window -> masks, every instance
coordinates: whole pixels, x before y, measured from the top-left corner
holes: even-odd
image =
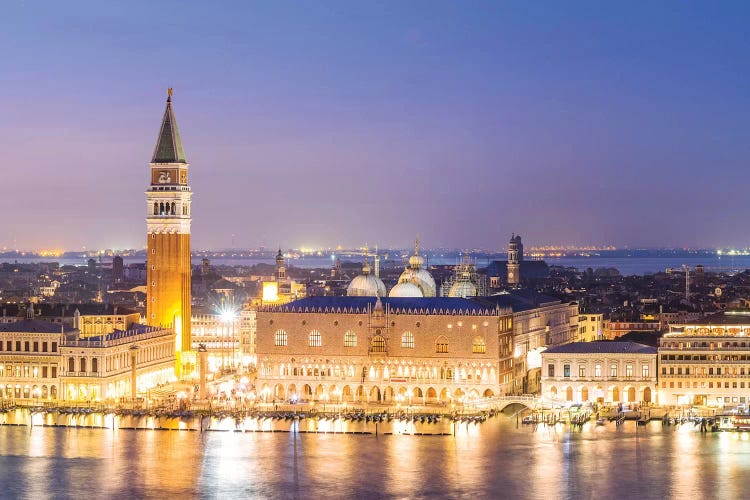
[[[86,358],[81,358],[80,361],[80,371],[82,372],[86,372],[87,370],[87,362]]]
[[[414,339],[414,335],[411,332],[407,331],[402,334],[401,343],[401,347],[404,348],[413,349],[415,345]]]
[[[371,342],[371,346],[370,351],[380,353],[386,352],[386,345],[385,340],[381,335],[376,335]]]
[[[612,377],[617,377],[617,365],[615,364],[611,364],[610,367],[610,371],[609,376]]]
[[[579,365],[579,378],[585,378],[586,376],[586,366],[584,365]]]
[[[633,365],[631,364],[626,364],[626,371],[625,373],[626,377],[631,378],[633,377]]]
[[[287,333],[283,330],[278,330],[275,334],[275,346],[287,346]]]
[[[39,352],[39,343],[36,341],[34,341],[33,344],[33,352]]]
[[[570,366],[569,364],[565,364],[563,367],[563,376],[566,378],[570,378]]]
[[[314,330],[310,332],[309,337],[309,346],[312,347],[321,347],[322,345],[322,337],[320,332],[316,330]]]
[[[549,364],[548,365],[548,377],[554,377],[555,375],[555,365],[551,363]]]
[[[56,378],[57,376],[57,367],[53,366],[52,368],[51,366],[51,378]]]
[[[642,366],[642,377],[644,378],[648,378],[649,376],[649,365],[645,364],[643,365]]]
[[[92,358],[91,371],[94,373],[98,373],[98,360],[99,359],[95,358],[93,360]]]
[[[447,337],[441,336],[436,340],[436,353],[448,353],[448,342],[446,338]]]
[[[53,352],[57,352],[57,342],[52,342],[52,347],[51,351]]]
[[[71,357],[70,357],[68,361],[68,371],[70,372],[74,372],[75,370],[75,358]]]
[[[344,339],[344,346],[347,347],[357,347],[357,336],[355,332],[351,331],[347,331],[345,334]]]
[[[596,364],[595,367],[595,377],[601,377],[601,366],[600,364]]]
[[[47,342],[43,342],[42,345],[42,352],[48,352],[48,344]]]
[[[485,341],[483,337],[474,337],[472,344],[472,353],[479,354],[486,354],[486,345]]]

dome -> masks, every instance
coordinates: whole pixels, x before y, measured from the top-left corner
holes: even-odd
[[[415,254],[410,257],[408,263],[409,261],[409,267],[413,269],[421,269],[424,263],[424,258],[419,255],[415,253]]]
[[[387,291],[383,281],[373,275],[366,273],[367,274],[360,275],[354,278],[347,287],[347,296],[386,296]]]
[[[422,291],[418,286],[413,283],[409,282],[402,282],[404,283],[399,283],[392,288],[389,294],[389,297],[423,297]]]
[[[453,284],[450,289],[448,295],[450,297],[455,297],[464,298],[477,296],[477,290],[476,286],[472,283],[468,281],[461,281]]]
[[[420,269],[415,272],[414,277],[417,281],[417,285],[421,288],[425,297],[436,297],[436,284],[433,278],[429,272],[423,269]]]
[[[410,268],[403,271],[399,278],[398,283],[413,283],[419,288],[422,293],[422,296],[427,297],[436,297],[436,284],[429,272],[423,269],[410,269]]]

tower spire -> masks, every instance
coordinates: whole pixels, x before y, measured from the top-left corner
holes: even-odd
[[[166,106],[159,134],[151,163],[187,163],[172,104],[173,89],[170,87],[167,92],[168,96],[166,102]]]

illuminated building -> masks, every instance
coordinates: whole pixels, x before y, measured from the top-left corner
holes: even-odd
[[[191,189],[188,183],[188,168],[172,105],[170,88],[168,95],[165,112],[151,163],[151,182],[146,192],[147,204],[147,313],[146,320],[149,325],[174,328],[176,333],[176,374],[191,373],[194,360],[190,354],[192,345],[190,325],[191,321],[191,264],[190,241],[191,215]]]
[[[750,403],[750,311],[726,311],[706,318],[702,321],[683,325],[670,325],[670,331],[664,334],[659,341],[659,384],[660,400],[663,404],[680,405],[734,406]]]
[[[140,396],[146,396],[148,389],[174,380],[175,336],[173,329],[146,326],[141,324],[132,324],[129,329],[96,336],[83,338],[75,334],[63,336],[59,346],[60,363],[59,372],[62,400],[99,400],[131,397],[132,364],[132,353],[136,352],[136,387]]]
[[[508,261],[493,261],[488,265],[487,272],[487,277],[489,281],[489,288],[497,290],[503,288],[503,282],[512,287],[517,287],[522,284],[530,281],[546,279],[549,274],[549,267],[544,261],[538,260],[524,260],[523,245],[521,240],[521,236],[513,234],[509,242],[508,251]]]
[[[253,308],[262,305],[287,303],[305,297],[307,292],[305,283],[298,283],[286,275],[286,263],[280,248],[276,257],[276,275],[274,281],[262,281],[262,288],[261,297],[252,301]]]
[[[489,296],[480,299],[503,308],[511,309],[513,316],[513,342],[514,346],[513,365],[513,393],[518,394],[538,393],[540,389],[541,367],[541,359],[540,354],[544,349],[568,343],[575,340],[578,334],[578,302],[564,302],[558,299],[526,289],[516,289],[509,292]]]
[[[218,311],[210,312],[193,311],[191,328],[194,352],[201,344],[206,347],[209,371],[214,372],[224,369],[233,369],[246,368],[255,362],[255,311],[251,309],[238,310],[230,307],[226,307]]]
[[[542,363],[542,397],[561,402],[636,403],[657,403],[657,348],[632,342],[576,342],[551,348],[541,353]]]
[[[630,332],[641,332],[654,334],[655,338],[658,335],[663,325],[657,321],[652,322],[620,321],[604,321],[604,331],[603,335],[605,339],[612,340],[616,339]]]
[[[579,327],[577,340],[585,342],[590,341],[602,340],[604,335],[604,323],[603,314],[583,313],[579,315],[578,321]]]
[[[310,297],[279,306],[266,306],[257,311],[257,347],[258,369],[256,385],[259,398],[281,400],[298,398],[311,401],[423,404],[428,403],[462,403],[506,393],[512,388],[512,318],[509,310],[467,299],[449,298]]]
[[[0,324],[0,399],[37,400],[98,400],[118,398],[130,398],[131,364],[131,349],[134,345],[137,350],[136,372],[137,387],[145,394],[152,386],[174,380],[174,331],[132,323],[127,330],[118,330],[95,336],[81,337],[78,331],[62,324],[57,324],[33,318],[33,310],[29,310],[27,319],[11,323]]]

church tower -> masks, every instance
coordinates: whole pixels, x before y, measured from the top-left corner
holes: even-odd
[[[191,345],[191,261],[190,240],[191,218],[191,189],[188,184],[188,168],[172,105],[172,88],[168,92],[166,107],[150,167],[150,184],[146,191],[147,207],[147,324],[154,326],[174,327],[176,334],[176,373],[178,377],[190,375],[192,362],[190,357]]]
[[[510,285],[516,285],[520,284],[520,263],[522,260],[522,248],[521,237],[513,234],[510,240],[508,250],[507,273],[507,283]]]

